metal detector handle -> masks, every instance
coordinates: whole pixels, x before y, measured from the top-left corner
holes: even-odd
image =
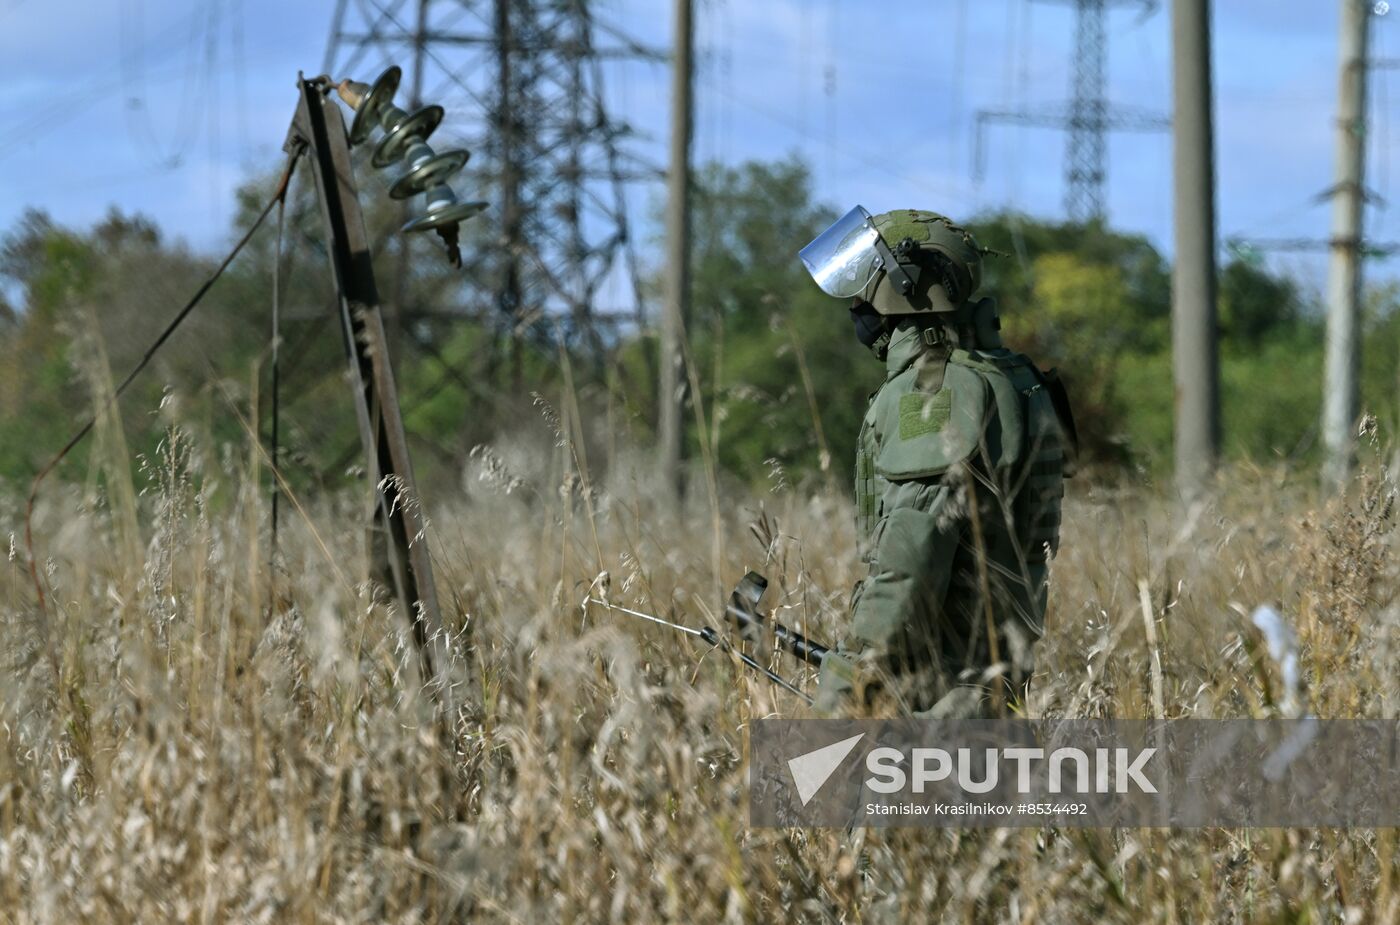
[[[813,641],[789,629],[782,624],[774,622],[771,626],[771,631],[780,648],[785,649],[797,658],[814,666],[821,666],[829,651],[828,647]],[[754,625],[761,633],[767,624],[761,616],[748,615],[736,610],[731,610],[730,614],[743,632],[747,625]]]
[[[732,621],[742,637],[750,642],[761,643],[764,635],[770,628],[756,608],[767,585],[767,579],[755,572],[749,572],[732,594],[726,607],[726,615]],[[780,623],[773,622],[771,631],[779,646],[804,662],[817,666],[821,665],[829,651],[827,647],[789,629]]]
[[[781,645],[786,648],[795,656],[805,662],[820,667],[823,663],[829,651],[827,647],[808,639],[778,623],[774,623],[772,628],[775,636]]]

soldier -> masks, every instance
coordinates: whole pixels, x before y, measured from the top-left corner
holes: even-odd
[[[867,708],[880,698],[901,711],[941,717],[993,716],[1023,700],[1032,665],[1031,649],[1043,632],[1049,561],[1057,549],[1067,453],[1073,446],[1073,425],[1065,392],[1054,371],[1042,372],[1025,356],[1002,347],[994,301],[976,300],[983,252],[970,234],[939,213],[902,209],[873,217],[858,205],[801,251],[801,258],[817,284],[829,295],[850,300],[856,336],[886,364],[886,380],[872,396],[858,439],[855,482],[858,535],[868,574],[854,592],[849,630],[822,669],[817,707],[831,712],[861,691]]]

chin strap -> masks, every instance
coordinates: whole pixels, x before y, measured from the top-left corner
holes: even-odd
[[[951,312],[933,314],[901,316],[911,318],[920,328],[920,336],[926,346],[931,348],[941,346],[978,350],[989,350],[1004,347],[1000,334],[1000,319],[997,313],[994,298],[984,298],[974,302],[964,302]]]

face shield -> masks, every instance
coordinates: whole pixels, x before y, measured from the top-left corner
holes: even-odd
[[[799,256],[811,276],[824,293],[837,298],[851,298],[863,291],[883,264],[878,248],[880,239],[872,217],[862,206],[857,205],[819,235],[799,252]]]

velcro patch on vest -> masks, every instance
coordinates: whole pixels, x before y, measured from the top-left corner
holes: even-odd
[[[948,422],[951,414],[952,400],[951,390],[945,389],[935,393],[914,391],[901,396],[899,402],[899,436],[903,441],[926,434],[941,431]]]

